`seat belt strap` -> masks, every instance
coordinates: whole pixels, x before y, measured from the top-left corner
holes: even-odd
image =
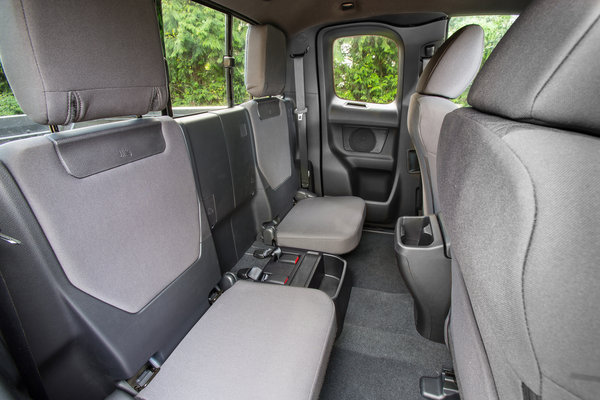
[[[4,277],[0,270],[0,326],[4,339],[30,395],[35,400],[47,400],[48,398],[37,366],[32,354],[19,317]]]
[[[304,64],[304,56],[308,50],[308,49],[303,53],[297,54],[293,54],[294,64],[295,87],[296,95],[296,108],[293,113],[297,116],[297,126],[299,145],[301,187],[307,190],[310,186],[310,176],[308,160],[308,145],[307,134],[306,115],[308,111],[305,102]]]

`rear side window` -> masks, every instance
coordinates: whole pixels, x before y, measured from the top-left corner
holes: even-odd
[[[0,66],[0,117],[14,115],[23,113],[15,98],[9,85],[1,65]]]
[[[162,8],[165,51],[170,77],[170,94],[175,117],[227,106],[225,71],[223,65],[225,49],[226,14],[189,0],[162,0]],[[238,104],[249,100],[244,81],[244,62],[245,40],[248,23],[233,17],[232,26],[234,67],[233,72],[233,87],[234,101]]]
[[[517,15],[488,15],[484,16],[475,16],[453,17],[449,20],[447,38],[464,26],[471,24],[476,24],[481,26],[484,30],[484,50],[482,64],[483,65],[500,40],[517,18]],[[452,101],[462,106],[467,106],[467,97],[470,86],[457,98]]]
[[[333,42],[333,65],[334,87],[336,95],[341,99],[371,103],[387,104],[392,102],[396,99],[399,74],[399,48],[397,43],[388,37],[376,35],[361,35],[338,38]]]
[[[187,114],[201,111],[205,107],[213,108],[227,105],[225,77],[223,66],[223,57],[225,49],[225,14],[194,2],[187,0],[162,0],[162,6],[165,52],[169,70],[170,84],[170,94],[175,115]]]

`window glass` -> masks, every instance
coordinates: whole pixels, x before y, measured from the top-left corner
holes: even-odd
[[[248,23],[233,17],[232,35],[233,39],[233,55],[235,59],[235,64],[233,76],[233,84],[234,100],[235,104],[240,104],[250,100],[250,94],[246,91],[245,82],[245,51],[246,35],[248,28]]]
[[[513,15],[488,15],[484,16],[475,16],[451,17],[448,26],[448,37],[464,26],[471,24],[476,24],[481,26],[484,31],[484,50],[482,64],[483,65],[497,44],[517,18],[519,16]],[[452,101],[462,106],[467,106],[467,97],[470,86],[457,98]]]
[[[334,41],[333,48],[333,65],[334,87],[336,95],[345,100],[384,104],[393,102],[396,98],[399,74],[399,48],[395,41],[387,37],[375,35],[360,35],[339,38]]]
[[[179,115],[197,112],[207,108],[212,109],[219,106],[227,106],[226,94],[225,75],[223,67],[223,56],[225,52],[225,14],[189,0],[162,0],[162,7],[164,30],[165,49],[169,70],[171,99],[175,114]]]
[[[16,100],[9,85],[3,70],[3,69],[0,63],[0,116],[8,116],[18,114],[23,114],[23,113]]]

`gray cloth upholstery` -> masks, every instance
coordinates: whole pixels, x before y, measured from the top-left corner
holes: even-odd
[[[438,209],[437,151],[440,132],[443,121],[446,115],[460,106],[445,98],[414,93],[411,97],[408,114],[408,129],[412,139],[418,157],[421,170],[421,176],[423,192],[423,215],[434,214]]]
[[[480,334],[499,399],[523,398],[524,389],[544,399],[596,399],[600,390],[600,348],[597,343],[600,315],[597,305],[600,301],[600,207],[600,137],[597,91],[599,77],[597,51],[600,38],[600,4],[596,1],[566,1],[544,0],[534,2],[519,18],[494,51],[474,83],[468,101],[476,108],[453,111],[444,121],[438,151],[438,170],[441,208],[447,232],[452,243],[453,261],[459,268],[478,328],[468,325],[452,312],[451,323],[470,331],[451,335],[454,350],[465,346],[459,342]],[[480,349],[477,354],[456,356],[459,383],[480,380],[480,370],[472,366],[485,358]],[[485,393],[476,389],[478,399]]]
[[[292,148],[290,134],[288,128],[288,121],[285,103],[279,99],[269,99],[265,101],[271,102],[279,110],[279,114],[269,118],[260,117],[259,108],[259,102],[255,101],[251,101],[245,104],[250,116],[253,125],[256,129],[252,129],[253,133],[256,152],[257,166],[264,177],[266,182],[271,189],[276,190],[285,182],[292,177],[293,169],[293,163],[291,151]]]
[[[439,149],[440,198],[446,229],[452,243],[453,258],[459,265],[487,354],[499,399],[520,398],[522,384],[545,398],[565,398],[564,390],[581,399],[595,399],[600,383],[597,372],[600,361],[600,351],[595,344],[600,318],[596,305],[600,300],[600,275],[597,265],[600,254],[599,204],[600,198],[600,140],[593,137],[511,121],[483,114],[471,109],[462,109],[449,114],[444,123]],[[480,378],[463,376],[480,373],[457,363],[457,372],[463,381]],[[465,334],[453,337],[453,341],[464,340]]]
[[[271,25],[250,25],[247,32],[246,45],[246,51],[245,78],[247,91],[254,97],[260,97],[280,95],[284,89],[286,77],[286,39],[283,32]]]
[[[461,400],[498,400],[496,388],[487,356],[473,312],[465,284],[456,261],[452,265],[451,323],[449,324],[448,343],[451,349],[453,362],[456,370],[461,372],[458,376]]]
[[[65,0],[40,1],[30,0],[8,0],[3,2],[0,14],[0,53],[4,70],[21,107],[33,121],[42,124],[56,124],[60,125],[106,117],[122,115],[140,115],[152,110],[161,110],[166,106],[168,95],[165,69],[153,1],[125,2],[117,0],[98,1],[86,0],[73,2]]]
[[[456,98],[466,89],[478,72],[481,62],[484,44],[484,36],[483,29],[478,25],[467,25],[456,32],[441,45],[425,68],[417,84],[416,92],[421,94],[451,98]]]
[[[94,132],[104,131],[114,135],[120,135],[141,126],[151,130],[156,127],[161,130],[165,145],[163,152],[82,178],[77,178],[69,173],[59,158],[53,142],[46,136],[25,139],[8,143],[0,147],[0,157],[18,183],[50,243],[68,279],[75,287],[113,306],[132,313],[138,312],[200,257],[201,235],[199,206],[188,152],[181,128],[171,118],[163,117],[153,120],[136,120],[103,125],[81,129],[70,135],[82,138],[81,152],[86,155],[86,140],[95,138]],[[112,151],[118,154],[125,144],[117,142]]]
[[[364,221],[366,213],[365,201],[357,197],[347,196],[345,197],[318,197],[305,199],[296,204],[277,227],[277,244],[281,246],[313,250],[334,254],[345,254],[354,249],[360,241]]]
[[[222,295],[188,334],[166,361],[153,381],[138,395],[140,399],[282,399],[317,399],[319,394],[336,331],[335,307],[328,296],[317,290],[240,281]]]
[[[446,114],[459,107],[447,98],[456,98],[465,90],[474,77],[480,66],[483,52],[483,29],[477,25],[469,25],[462,28],[445,41],[428,64],[418,82],[416,92],[411,97],[408,114],[408,129],[415,147],[421,168],[421,173],[423,192],[423,211],[425,215],[435,213],[438,209],[437,166],[437,149],[441,126]]]
[[[553,0],[549,1],[536,1],[518,18],[490,56],[473,84],[468,97],[469,104],[484,112],[503,116],[511,119],[564,128],[598,135],[600,131],[600,104],[597,100],[600,81],[600,60],[597,43],[600,36],[600,3],[596,0]]]

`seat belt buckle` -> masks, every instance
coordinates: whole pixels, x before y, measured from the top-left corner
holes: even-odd
[[[308,109],[306,108],[300,109],[302,110],[295,109],[294,112],[297,116],[298,121],[302,121],[303,119],[303,115],[307,113]]]

